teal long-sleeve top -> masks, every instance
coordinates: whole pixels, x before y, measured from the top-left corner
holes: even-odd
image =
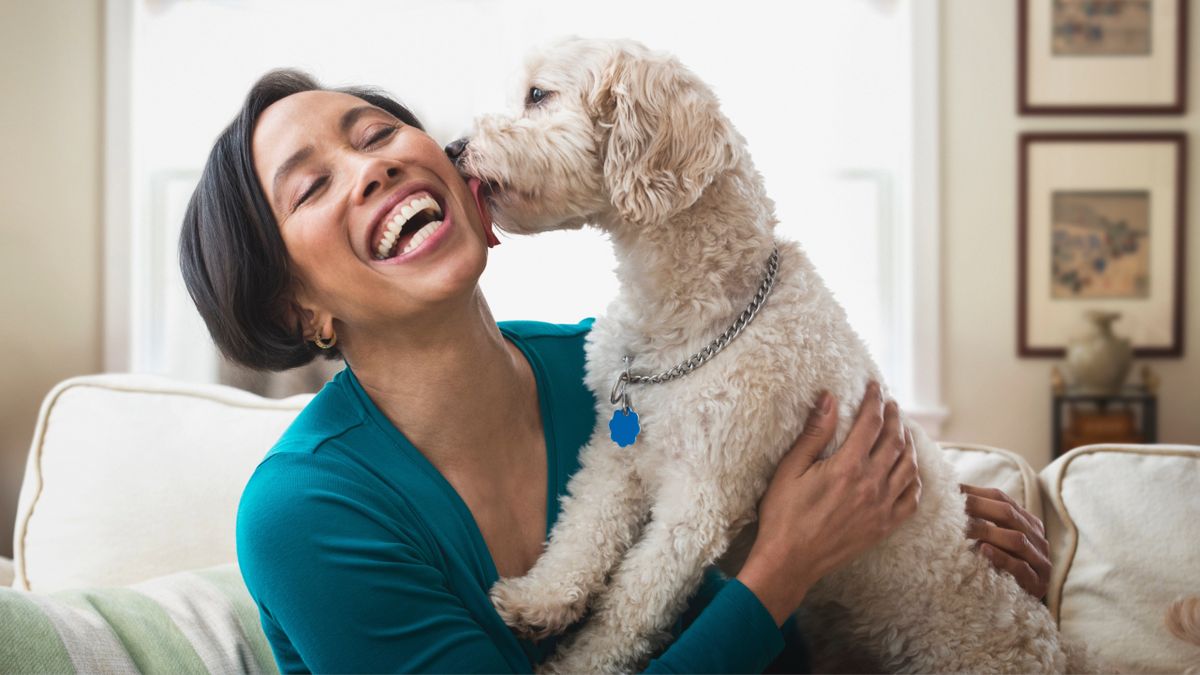
[[[347,366],[315,396],[258,465],[244,489],[237,512],[236,541],[240,569],[281,672],[529,672],[552,652],[556,638],[533,642],[517,638],[492,608],[487,592],[499,577],[483,538],[464,501],[438,471],[377,408]],[[579,453],[595,427],[595,399],[584,384],[584,341],[591,319],[572,325],[503,321],[499,330],[527,356],[536,379],[547,454],[548,485],[529,485],[547,491],[547,534],[555,522],[567,482],[579,466]],[[647,672],[761,672],[785,649],[784,635],[752,591],[736,580],[724,580],[712,570],[676,628],[676,639],[648,665]]]

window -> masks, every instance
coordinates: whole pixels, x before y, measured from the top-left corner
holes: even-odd
[[[321,2],[291,0],[126,0],[109,3],[108,310],[108,366],[208,381],[217,379],[217,359],[180,280],[175,254],[180,215],[214,137],[229,122],[253,80],[272,67],[293,66],[309,71],[326,84],[375,84],[410,105],[443,144],[467,132],[475,115],[512,105],[524,56],[533,48],[565,34],[630,37],[675,54],[716,89],[726,113],[743,134],[777,208],[780,236],[800,240],[870,348],[900,402],[933,432],[941,418],[937,386],[936,65],[936,4],[930,0],[856,0],[840,2],[747,2],[610,0],[601,3],[459,0]],[[509,240],[493,256],[481,282],[497,319],[526,318],[565,322],[600,313],[616,290],[610,245],[596,232],[583,231]],[[571,279],[571,283],[542,285],[542,278]]]

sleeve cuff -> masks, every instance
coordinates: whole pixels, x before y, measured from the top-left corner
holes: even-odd
[[[725,601],[725,596],[730,596],[728,602],[736,606],[739,618],[743,619],[749,627],[748,633],[759,641],[755,646],[755,653],[761,653],[765,658],[761,665],[763,669],[781,652],[786,644],[780,627],[776,625],[775,620],[756,595],[738,579],[732,578],[714,600],[714,604]]]
[[[645,672],[666,673],[739,673],[762,672],[784,650],[785,642],[781,631],[770,614],[753,592],[738,580],[730,579],[691,625],[659,659],[651,662]]]

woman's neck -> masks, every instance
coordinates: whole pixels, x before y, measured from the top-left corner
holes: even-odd
[[[345,355],[365,391],[390,421],[440,470],[489,470],[512,460],[503,441],[542,435],[536,385],[531,368],[522,353],[502,336],[481,293],[477,288],[468,302],[418,326],[406,326],[404,330],[384,330],[374,336],[356,336]]]

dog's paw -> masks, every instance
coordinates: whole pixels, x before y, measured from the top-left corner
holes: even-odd
[[[495,609],[504,621],[520,635],[529,639],[538,640],[561,632],[581,618],[587,607],[588,596],[584,590],[574,585],[563,583],[545,583],[527,576],[499,580],[491,589],[490,596]]]

